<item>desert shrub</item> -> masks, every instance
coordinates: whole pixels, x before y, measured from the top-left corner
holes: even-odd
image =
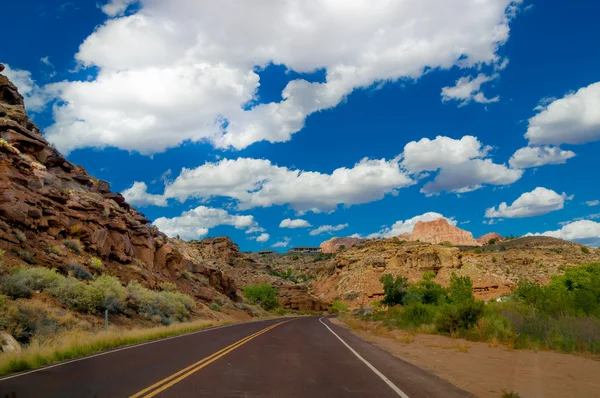
[[[476,324],[483,314],[484,304],[482,301],[469,301],[456,304],[449,304],[442,307],[438,313],[435,320],[435,324],[439,332],[451,334],[466,330],[472,327]]]
[[[51,288],[50,293],[65,305],[77,311],[93,313],[97,312],[103,308],[103,297],[101,292],[93,286],[84,283],[72,277],[58,279],[56,285]]]
[[[381,276],[380,281],[383,285],[384,293],[384,298],[381,303],[388,306],[392,306],[400,304],[404,304],[404,298],[406,297],[408,290],[408,282],[407,278],[398,275],[395,279],[391,274],[385,274]]]
[[[163,282],[159,284],[159,288],[163,291],[174,292],[178,291],[177,286],[174,284],[170,282]]]
[[[179,292],[172,292],[164,291],[158,292],[150,290],[144,287],[136,281],[131,281],[127,287],[127,293],[138,313],[147,315],[149,317],[156,315],[161,317],[162,323],[169,324],[175,321],[182,321],[188,318],[191,310],[195,308],[195,302],[191,297]]]
[[[5,250],[1,249],[0,250],[0,267],[3,264],[4,256],[6,252]]]
[[[212,303],[209,307],[212,311],[218,312],[222,312],[221,307],[217,304],[216,303]]]
[[[492,258],[492,262],[495,263],[497,262],[497,259],[494,255]]]
[[[493,245],[497,243],[499,241],[497,240],[499,239],[493,238],[488,241],[488,245]]]
[[[84,230],[82,224],[78,223],[76,223],[69,227],[69,235],[72,236],[78,237],[83,235],[84,234]]]
[[[74,253],[78,255],[81,254],[82,250],[82,246],[80,241],[78,240],[64,240],[63,243],[67,248],[71,249]]]
[[[103,271],[104,267],[102,262],[99,258],[95,257],[93,257],[89,259],[88,264],[89,266],[99,273]]]
[[[260,305],[263,309],[267,310],[271,310],[279,307],[279,303],[277,299],[278,290],[268,284],[264,283],[265,284],[250,285],[243,288],[244,294],[250,303]]]
[[[47,246],[45,250],[47,253],[52,254],[60,255],[62,254],[58,248],[54,246]]]
[[[123,287],[118,279],[114,277],[106,275],[101,275],[89,285],[100,292],[102,299],[102,309],[105,309],[112,313],[119,313],[123,311],[126,305],[127,294],[127,290]]]
[[[344,313],[348,311],[348,305],[340,301],[334,301],[331,305],[328,310],[330,313],[335,314]]]
[[[279,277],[285,280],[288,280],[294,283],[298,283],[298,279],[293,273],[293,269],[289,268],[285,271],[277,271],[275,270],[270,273],[274,276],[275,276]]]
[[[40,267],[30,268],[19,267],[14,269],[12,273],[3,277],[1,283],[2,292],[7,295],[15,298],[24,297],[30,297],[32,290],[42,290],[50,288],[56,285],[60,279],[65,277],[58,274],[54,270]]]
[[[479,247],[476,248],[472,251],[476,254],[482,254],[483,252],[483,250]]]
[[[521,397],[520,394],[517,393],[512,391],[502,390],[502,398],[519,398]]]
[[[25,242],[26,240],[26,236],[21,230],[17,229],[16,228],[13,232],[16,238],[21,242]]]
[[[0,229],[1,229],[5,232],[9,232],[10,230],[10,226],[5,222],[1,220],[0,221]]]
[[[31,265],[36,264],[36,260],[34,256],[28,251],[24,250],[20,250],[22,251],[18,251],[17,254],[24,262]]]
[[[581,249],[582,253],[587,254],[591,253],[590,252],[589,248],[588,248],[584,246],[582,246]]]
[[[454,246],[451,242],[447,241],[445,241],[440,243],[441,246],[450,247],[454,247]]]
[[[82,280],[91,280],[94,278],[93,277],[89,271],[88,271],[84,268],[76,264],[69,264],[66,266],[66,270],[76,278]]]

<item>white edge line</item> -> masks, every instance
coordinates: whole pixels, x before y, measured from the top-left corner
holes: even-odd
[[[397,393],[397,395],[403,398],[410,398],[406,394],[384,375],[370,363],[366,360],[359,354],[338,335],[326,324],[322,320],[326,317],[322,317],[318,320],[336,337],[357,357],[364,363],[378,376],[393,390]]]
[[[247,324],[262,322],[266,322],[282,318],[275,318],[277,319],[259,320],[232,324],[207,328],[202,330],[169,337],[161,339],[158,339],[146,342],[115,349],[75,359],[62,362],[21,373],[0,378],[0,382],[10,379],[19,377],[45,370],[65,365],[72,363],[89,359],[122,351],[139,347],[155,343],[167,341],[173,339],[184,337],[220,329]]]

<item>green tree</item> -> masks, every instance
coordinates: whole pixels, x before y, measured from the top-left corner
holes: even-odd
[[[404,304],[404,300],[407,294],[408,290],[408,282],[407,278],[398,275],[395,279],[391,274],[385,274],[381,276],[380,281],[383,285],[384,291],[384,298],[381,303],[388,306],[400,305]]]
[[[469,276],[460,277],[453,273],[450,279],[449,296],[448,298],[451,303],[458,303],[472,301],[474,300],[474,297],[472,287],[472,282]]]

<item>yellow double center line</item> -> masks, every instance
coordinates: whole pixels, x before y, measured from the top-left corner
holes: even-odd
[[[225,348],[185,368],[133,395],[129,398],[136,398],[143,397],[148,398],[153,397],[184,379],[234,350],[245,344],[255,338],[284,323],[289,322],[288,320],[284,322],[276,323],[240,340]]]

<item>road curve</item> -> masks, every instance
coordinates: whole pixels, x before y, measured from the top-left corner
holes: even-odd
[[[111,352],[46,368],[0,380],[0,398],[51,397],[197,397],[375,397],[379,398],[468,397],[473,396],[429,372],[410,364],[362,340],[345,329],[318,317],[305,317],[254,322],[213,329]]]

